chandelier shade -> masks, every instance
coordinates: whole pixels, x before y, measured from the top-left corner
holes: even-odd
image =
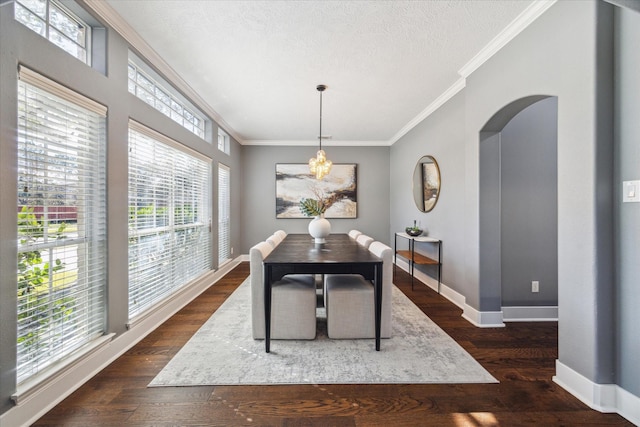
[[[320,93],[320,130],[318,138],[319,138],[319,149],[316,154],[316,157],[309,159],[309,172],[315,175],[316,179],[320,180],[325,176],[331,172],[332,162],[326,158],[326,154],[322,147],[322,138],[323,140],[322,131],[322,92],[326,89],[326,85],[318,85],[317,89]]]

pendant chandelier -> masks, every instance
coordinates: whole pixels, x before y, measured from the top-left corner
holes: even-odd
[[[315,175],[316,179],[320,180],[325,176],[330,173],[332,162],[326,158],[326,155],[322,147],[322,92],[326,89],[326,85],[318,85],[317,89],[320,93],[320,123],[319,144],[319,149],[317,152],[316,157],[309,160],[309,168],[311,173]]]

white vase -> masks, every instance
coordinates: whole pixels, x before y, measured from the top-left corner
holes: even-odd
[[[326,243],[326,237],[330,235],[331,230],[331,226],[329,221],[324,218],[324,214],[319,216],[317,216],[310,222],[308,227],[309,233],[315,239],[315,243]]]

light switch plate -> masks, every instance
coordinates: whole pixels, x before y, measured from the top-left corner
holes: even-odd
[[[623,181],[623,202],[640,202],[640,180],[636,180],[632,181]]]

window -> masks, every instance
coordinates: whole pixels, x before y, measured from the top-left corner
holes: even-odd
[[[188,151],[178,143],[135,122],[130,122],[129,141],[129,313],[130,319],[150,308],[195,278],[211,269],[211,258],[210,189],[210,161],[197,153]]]
[[[177,91],[172,88],[169,83],[163,81],[150,70],[143,66],[141,60],[135,59],[131,56],[128,65],[128,90],[137,97],[176,122],[183,127],[201,138],[205,139],[206,122],[204,114],[177,95]]]
[[[230,243],[230,168],[222,164],[219,164],[218,171],[218,226],[219,244],[219,266],[231,258]]]
[[[105,333],[106,235],[105,108],[21,66],[18,87],[18,202],[17,330],[17,379],[20,384]]]
[[[225,132],[222,129],[218,128],[218,150],[219,150],[227,154],[230,154],[230,148],[229,135]]]
[[[89,64],[90,57],[88,50],[91,29],[83,20],[56,1],[50,0],[16,0],[15,7],[15,19],[83,62]]]

